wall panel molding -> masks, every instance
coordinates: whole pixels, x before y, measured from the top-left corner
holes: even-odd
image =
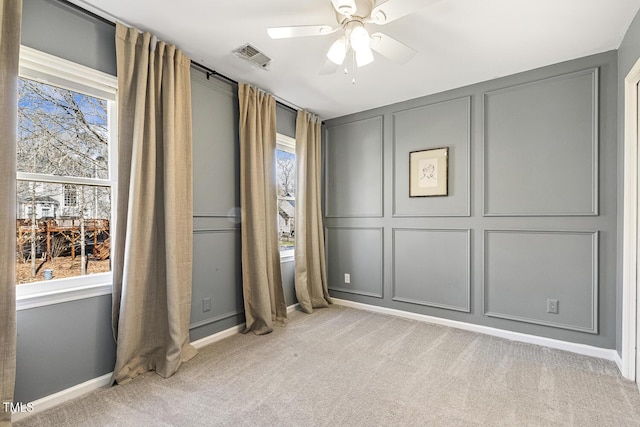
[[[194,218],[224,218],[237,216],[239,201],[239,137],[236,123],[238,118],[237,103],[237,94],[233,85],[215,78],[208,79],[200,69],[192,68],[191,73],[192,78],[193,130],[193,202]],[[213,185],[217,191],[211,191]]]
[[[359,291],[338,286],[332,286],[328,288],[329,291],[333,291],[346,293],[364,296],[371,297],[379,298],[379,299],[383,298],[383,296],[382,291],[378,292],[373,292]]]
[[[213,212],[194,212],[192,216],[195,218],[230,218],[239,219],[241,218],[237,215],[229,214],[225,214]]]
[[[620,80],[618,51],[612,50],[534,69],[325,121],[325,144],[352,141],[348,136],[369,118],[383,116],[384,209],[382,217],[352,217],[331,214],[325,218],[324,226],[383,227],[383,297],[360,296],[343,290],[350,290],[339,270],[331,283],[334,297],[455,320],[609,349],[620,345],[619,263],[622,177],[618,125]],[[453,145],[454,154],[468,156],[463,160],[450,158],[450,172],[465,170],[464,177],[449,182],[459,192],[446,197],[408,198],[408,152]],[[464,261],[465,242],[462,234],[430,234],[419,229],[470,229],[470,285],[466,281],[467,264],[459,265],[457,273],[448,275],[456,286],[445,290],[425,281],[426,263],[420,243],[443,242],[444,253],[454,255],[452,262]],[[340,237],[357,247],[339,248],[335,237],[341,232],[330,231],[327,256],[336,259],[350,250],[360,252],[360,233]],[[380,261],[376,242],[374,250],[365,249],[371,256],[352,276],[376,269]],[[352,204],[363,197],[362,186],[347,182],[348,189],[340,199]],[[547,313],[546,300],[559,300],[559,314]],[[345,180],[365,172],[368,163],[349,173]],[[442,281],[442,273],[436,269],[435,277]],[[470,286],[468,312],[465,297]],[[344,185],[345,181],[334,181],[334,185]]]
[[[239,228],[204,228],[193,231],[193,280],[191,310],[191,330],[222,321],[242,313],[243,309],[241,275],[241,248]],[[210,311],[203,312],[203,301],[206,297],[210,299]]]
[[[197,322],[191,323],[189,327],[190,330],[196,329],[210,324],[216,323],[223,320],[239,315],[244,314],[244,310],[236,310],[238,311],[233,311],[219,315]]]
[[[383,227],[376,227],[325,226],[325,243],[327,254],[326,264],[329,290],[378,298],[383,298],[384,272],[384,263],[383,259],[384,247]],[[345,284],[343,276],[346,272],[352,275],[350,284]],[[337,241],[335,248],[331,235],[337,231],[338,235],[333,236]],[[339,253],[341,249],[345,253]],[[330,251],[331,247],[335,251]]]
[[[384,116],[380,115],[337,125],[325,127],[323,148],[324,160],[324,212],[326,218],[380,218],[384,216]],[[337,140],[332,140],[330,136],[331,132],[338,132]]]
[[[482,105],[483,143],[483,216],[597,216],[599,212],[599,67],[587,69],[485,92]],[[492,149],[491,100],[501,97],[510,97],[510,102],[496,108],[494,123],[501,129],[500,137],[494,138],[498,147]],[[521,210],[508,206],[518,194],[528,194],[533,203],[521,198],[518,207],[525,205]],[[492,182],[498,189],[492,189],[490,174],[500,170],[501,181],[494,177]],[[579,151],[587,148],[582,140],[589,133],[589,153]],[[587,107],[589,119],[588,127],[583,124],[585,120]],[[513,132],[514,138],[506,140],[508,132]],[[535,121],[536,117],[544,121],[538,126]],[[512,145],[514,141],[521,141],[520,146]],[[591,200],[586,202],[579,197],[587,197]],[[580,181],[580,174],[585,175],[584,180]],[[543,98],[545,95],[556,99]],[[538,139],[530,140],[534,135]],[[589,165],[585,165],[587,156]],[[578,115],[585,112],[585,117]]]
[[[471,309],[471,229],[437,228],[392,228],[393,237],[392,246],[392,300],[401,302],[434,307],[469,313]],[[463,293],[462,299],[457,295],[440,295],[440,298],[459,299],[464,300],[463,304],[457,305],[440,301],[428,300],[428,289],[426,290],[424,299],[405,297],[398,295],[399,280],[404,282],[399,286],[406,286],[407,278],[398,279],[398,253],[397,236],[402,232],[417,233],[448,233],[464,235],[464,260],[455,259],[455,252],[444,253],[444,247],[435,248],[432,257],[442,256],[442,259],[433,259],[433,265],[428,262],[432,261],[425,257],[422,263],[413,263],[417,268],[421,268],[426,271],[414,272],[413,276],[423,277],[426,285],[433,280],[436,286],[435,292],[431,292],[432,299],[437,299],[438,295],[434,295],[444,287],[451,289],[459,282],[464,282],[463,289],[457,289]],[[464,266],[465,271],[460,272],[460,266]],[[404,266],[402,270],[406,271],[409,266]],[[459,273],[459,278],[451,276]],[[411,250],[407,256],[411,256]]]
[[[599,231],[527,230],[484,230],[483,241],[483,281],[482,290],[483,314],[487,316],[594,334],[598,334],[599,244]],[[559,300],[559,314],[545,312],[547,299]],[[490,241],[493,235],[504,242],[494,244],[492,249]],[[584,265],[591,265],[587,270]]]
[[[222,233],[236,233],[240,232],[240,228],[239,227],[237,228],[203,228],[195,229],[194,227],[193,234],[201,234]]]
[[[471,216],[471,137],[472,96],[469,95],[393,112],[393,136],[392,140],[393,162],[392,178],[393,186],[393,217],[466,217]],[[408,174],[409,152],[424,149],[445,147],[449,147],[449,195],[445,197],[408,198],[408,192],[409,172]],[[419,136],[420,143],[411,140],[419,137],[399,136],[399,122],[402,117],[408,115],[423,114],[429,117],[429,110],[434,118],[433,125],[425,128],[440,135],[432,137]],[[410,120],[410,129],[404,132],[414,133],[420,125],[416,120]],[[421,119],[422,124],[430,122]],[[442,132],[450,132],[443,136]],[[399,155],[400,150],[404,155]]]

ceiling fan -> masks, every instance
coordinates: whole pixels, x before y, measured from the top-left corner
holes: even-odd
[[[342,29],[344,33],[330,47],[327,55],[329,67],[325,66],[321,73],[327,74],[336,70],[344,61],[350,49],[353,53],[355,63],[359,68],[374,61],[373,50],[391,60],[401,64],[408,62],[416,54],[416,50],[380,32],[369,33],[365,26],[369,24],[383,25],[412,13],[438,0],[389,0],[382,2],[378,0],[331,0],[336,13],[337,26],[325,25],[310,25],[267,28],[267,33],[273,39],[313,36],[319,36],[332,34]]]

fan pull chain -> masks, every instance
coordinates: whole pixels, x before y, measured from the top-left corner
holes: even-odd
[[[352,85],[355,85],[356,83],[356,76],[357,72],[356,59],[355,51],[352,50],[352,66],[354,77],[353,75],[352,81]]]

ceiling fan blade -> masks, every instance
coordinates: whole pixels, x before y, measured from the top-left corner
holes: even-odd
[[[419,10],[427,6],[441,0],[389,0],[373,8],[371,15],[372,22],[379,25],[383,25]]]
[[[321,75],[326,75],[333,74],[339,69],[340,65],[338,65],[329,60],[327,60],[324,65],[323,65],[319,71],[320,76]]]
[[[371,43],[370,45],[371,49],[377,52],[396,63],[403,64],[409,61],[417,52],[416,50],[390,37],[383,33],[378,32],[371,35]]]
[[[297,37],[318,36],[331,34],[341,28],[334,28],[328,25],[308,25],[306,26],[274,27],[268,28],[267,31],[268,35],[273,39],[292,38]]]

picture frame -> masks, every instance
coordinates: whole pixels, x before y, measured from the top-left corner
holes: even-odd
[[[448,196],[448,147],[440,147],[442,148],[427,149],[409,152],[409,197]]]

